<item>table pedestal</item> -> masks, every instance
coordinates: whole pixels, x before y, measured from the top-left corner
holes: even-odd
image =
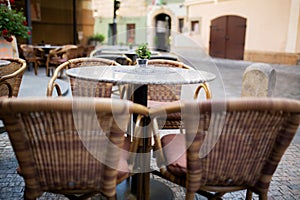
[[[150,200],[157,200],[161,199],[166,200],[173,200],[174,198],[174,196],[172,190],[166,185],[158,180],[150,179]],[[127,179],[120,183],[117,187],[117,199],[120,200],[133,200],[137,199],[137,197],[131,193],[130,189],[131,181],[130,181]]]

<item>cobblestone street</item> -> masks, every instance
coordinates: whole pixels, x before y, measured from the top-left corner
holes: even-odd
[[[299,127],[295,138],[282,159],[273,177],[268,195],[269,199],[274,200],[300,200],[300,129]],[[0,200],[13,200],[22,199],[25,185],[23,179],[15,172],[18,165],[11,146],[6,132],[0,134]],[[276,85],[274,93],[274,97],[285,97],[300,100],[300,65],[294,66],[271,65],[276,69]],[[227,97],[240,97],[242,76],[244,69],[252,63],[249,62],[235,61],[219,59],[214,59],[214,62],[218,69],[223,79],[225,91]],[[25,72],[24,78],[21,86],[20,97],[39,95],[37,96],[45,96],[46,87],[48,80],[44,73],[45,69],[41,68],[38,76],[34,76],[32,70]],[[183,188],[161,179],[153,175],[154,178],[167,183],[171,188],[174,194],[176,200],[181,200],[185,198],[185,193]],[[223,199],[245,199],[245,191],[226,194]],[[64,196],[45,193],[40,199],[66,199]],[[195,199],[206,199],[197,195]],[[91,199],[101,199],[101,197],[94,197]],[[253,199],[258,199],[257,195],[254,195]],[[28,95],[27,91],[33,92]],[[30,90],[26,89],[30,86]]]

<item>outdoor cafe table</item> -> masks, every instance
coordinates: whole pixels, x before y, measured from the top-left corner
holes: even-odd
[[[206,82],[214,80],[216,76],[214,74],[204,71],[186,69],[171,67],[157,67],[149,65],[145,68],[137,66],[123,66],[91,66],[80,68],[73,68],[66,71],[67,76],[75,78],[93,81],[107,82],[117,84],[133,84],[135,89],[133,96],[134,102],[147,106],[147,95],[148,85],[153,85],[158,84],[167,85],[194,84]],[[138,182],[136,191],[137,199],[142,200],[151,198],[155,199],[152,194],[153,190],[149,188],[150,173],[139,173],[137,178]],[[140,152],[145,153],[149,148],[149,136],[147,132],[147,127],[143,131],[143,146]],[[160,199],[165,199],[161,193]],[[145,161],[150,163],[150,157],[148,162],[146,159]]]

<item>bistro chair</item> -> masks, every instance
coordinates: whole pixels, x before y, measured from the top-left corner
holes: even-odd
[[[6,66],[1,66],[0,69],[0,97],[4,96],[7,97],[17,97],[19,93],[20,86],[22,81],[23,75],[27,66],[25,60],[18,58],[0,58],[0,60],[10,61],[9,62],[11,63]]]
[[[100,58],[101,58],[113,60],[122,65],[132,65],[133,61],[132,63],[132,60],[125,55],[111,54],[99,54],[101,55],[96,55],[93,57]]]
[[[100,193],[108,199],[116,199],[116,185],[132,175],[133,163],[134,156],[130,156],[136,152],[136,145],[129,146],[125,135],[131,113],[143,116],[148,114],[148,108],[125,100],[116,99],[94,98],[45,98],[30,98],[0,99],[0,106],[1,111],[0,117],[4,119],[4,123],[6,128],[19,165],[19,174],[23,177],[25,182],[24,199],[29,200],[38,198],[45,192],[62,194],[71,199],[85,199],[96,194]]]
[[[160,173],[156,173],[166,179],[186,188],[186,199],[190,200],[194,199],[194,194],[198,193],[212,199],[219,199],[226,193],[241,190],[247,190],[247,195],[246,199],[252,199],[252,192],[259,194],[259,199],[266,200],[269,187],[272,177],[281,159],[293,138],[296,132],[300,122],[300,101],[287,99],[259,98],[242,98],[240,99],[233,99],[226,101],[210,101],[183,103],[175,103],[168,107],[150,110],[150,115],[153,121],[153,126],[155,142],[157,163],[160,169]],[[172,134],[166,135],[160,138],[158,127],[155,121],[158,118],[165,118],[166,114],[180,113],[184,122],[185,134]]]
[[[148,107],[152,108],[155,107],[159,107],[170,103],[171,102],[175,101],[179,101],[181,97],[181,85],[149,85],[148,88]],[[193,70],[193,68],[181,62],[169,60],[159,59],[148,60],[148,65],[154,65],[158,67],[176,67],[186,69]],[[181,127],[182,127],[181,118],[177,114],[173,114],[168,116],[168,120],[162,125],[162,122],[159,121],[159,125],[161,128],[168,129],[177,129]],[[201,83],[196,90],[195,95],[195,99],[197,98],[201,89],[204,89],[206,96],[207,100],[211,98],[211,93],[209,88],[206,83]]]
[[[22,53],[23,56],[27,63],[33,63],[34,67],[34,71],[35,75],[38,75],[38,70],[39,66],[44,65],[45,63],[45,54],[43,50],[43,49],[38,48],[34,48],[33,45],[25,44],[21,44],[20,46]]]
[[[73,68],[91,66],[113,66],[120,65],[116,62],[111,60],[100,58],[96,58],[86,57],[84,58],[79,58],[71,59],[62,64],[56,68],[53,75],[48,84],[47,89],[47,96],[52,96],[54,88],[56,89],[58,96],[63,96],[59,85],[55,81],[58,77],[61,71]],[[95,82],[88,80],[81,80],[70,78],[70,81],[72,93],[73,96],[78,96],[101,97],[111,97],[113,84],[109,83]]]
[[[169,55],[151,55],[150,60],[159,59],[169,60],[176,61],[180,61],[178,57],[177,56]]]
[[[50,51],[47,57],[46,64],[46,75],[49,76],[50,76],[50,72],[51,70],[53,74],[53,70],[58,66],[71,59],[78,57],[78,47],[75,45],[65,45],[60,48],[58,48],[50,50]]]

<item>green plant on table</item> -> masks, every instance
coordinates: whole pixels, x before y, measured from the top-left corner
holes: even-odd
[[[141,44],[136,50],[136,51],[138,58],[145,59],[150,59],[151,55],[151,51],[149,49],[147,44],[145,43],[146,44]]]

